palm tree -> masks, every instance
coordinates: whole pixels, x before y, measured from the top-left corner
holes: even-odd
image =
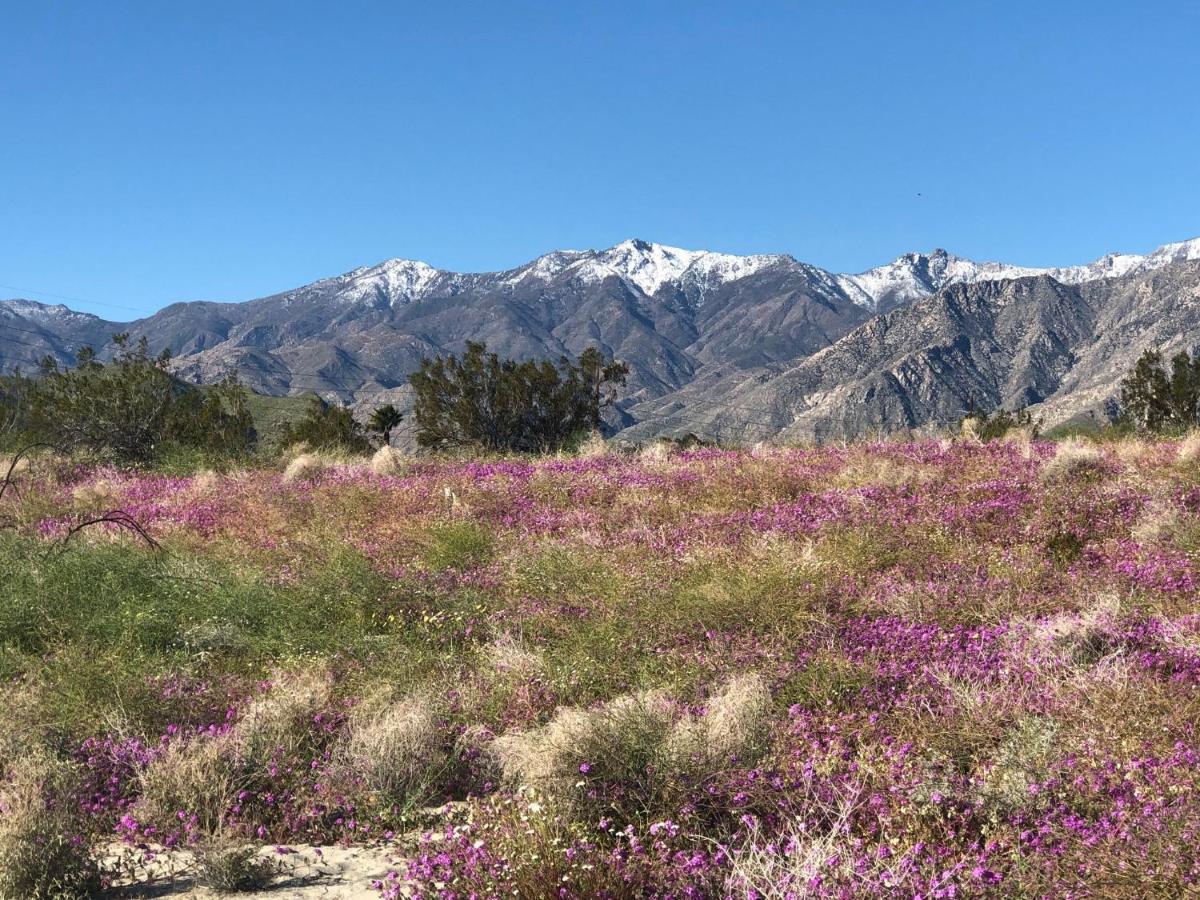
[[[403,414],[391,403],[379,407],[372,413],[368,421],[368,427],[373,431],[381,434],[384,446],[391,446],[391,431],[400,424],[403,419]]]

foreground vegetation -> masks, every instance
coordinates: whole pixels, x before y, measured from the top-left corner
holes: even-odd
[[[187,845],[231,868],[221,846],[387,840],[430,827],[379,889],[383,896],[457,897],[1178,896],[1198,884],[1200,648],[1196,554],[1200,544],[1200,442],[1122,440],[1106,444],[960,440],[745,452],[651,448],[639,454],[453,461],[403,459],[384,449],[373,463],[310,454],[286,466],[180,476],[35,458],[5,500],[0,545],[0,674],[7,688],[0,726],[0,897],[84,896],[113,875],[113,845],[123,845],[126,872],[147,854]],[[72,533],[75,524],[121,509],[146,536],[112,521]],[[431,828],[429,809],[455,801]]]

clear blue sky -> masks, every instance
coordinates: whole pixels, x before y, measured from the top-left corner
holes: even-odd
[[[457,270],[505,269],[556,247],[604,247],[630,236],[727,252],[783,252],[836,270],[861,270],[909,250],[942,246],[964,255],[1034,265],[1084,262],[1109,250],[1144,251],[1164,242],[1200,235],[1200,5],[1182,2],[538,3],[519,2],[72,2],[0,0],[0,284],[150,310],[179,299],[248,299],[398,255]]]

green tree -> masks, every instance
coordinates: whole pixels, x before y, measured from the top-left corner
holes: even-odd
[[[1120,420],[1140,431],[1155,433],[1177,432],[1200,425],[1200,354],[1181,351],[1171,358],[1168,371],[1159,352],[1154,350],[1145,350],[1129,374],[1120,384]]]
[[[171,446],[179,446],[221,452],[241,452],[256,440],[245,390],[233,375],[212,388],[202,389],[182,383],[169,370],[170,355],[167,350],[152,356],[145,338],[133,343],[125,333],[113,336],[117,352],[110,364],[101,363],[90,346],[78,351],[76,368],[64,370],[47,357],[29,399],[28,430],[39,440],[67,449],[86,449],[128,462],[149,461]]]
[[[352,410],[344,406],[332,404],[319,397],[313,397],[304,416],[296,422],[284,426],[280,441],[285,445],[303,443],[313,449],[344,450],[350,452],[363,452],[371,448],[361,425],[354,419]]]
[[[383,446],[391,446],[391,432],[400,425],[403,419],[403,415],[394,405],[389,403],[375,409],[368,421],[368,428],[372,431],[381,435]]]
[[[560,449],[585,432],[600,428],[603,408],[612,403],[629,370],[626,364],[606,359],[600,351],[589,347],[575,362],[563,356],[556,364],[548,360],[519,362],[489,353],[484,342],[468,342],[461,358],[452,355],[422,360],[419,370],[409,377],[416,396],[414,411],[419,446],[432,449],[471,447],[492,451],[544,452]]]

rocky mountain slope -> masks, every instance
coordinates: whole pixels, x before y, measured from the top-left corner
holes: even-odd
[[[1151,341],[1186,341],[1195,329],[1188,307],[1200,253],[1199,239],[1165,246],[1146,256],[1112,254],[1085,266],[1038,269],[966,260],[941,250],[903,255],[885,266],[851,275],[833,273],[785,255],[734,256],[630,240],[602,251],[555,251],[507,272],[449,273],[412,260],[391,260],[268,297],[241,303],[176,303],[147,318],[125,324],[27,300],[0,301],[0,366],[30,368],[47,353],[67,364],[83,343],[110,352],[107,341],[116,330],[146,337],[153,349],[172,348],[180,376],[203,383],[235,370],[253,388],[273,395],[314,391],[368,408],[391,399],[405,405],[407,376],[425,355],[459,350],[467,339],[483,340],[507,356],[557,356],[595,345],[631,364],[629,389],[614,422],[634,437],[687,429],[735,441],[775,435],[828,437],[947,421],[960,415],[965,403],[1041,404],[1049,417],[1065,418],[1102,405],[1114,388],[1103,376]]]

